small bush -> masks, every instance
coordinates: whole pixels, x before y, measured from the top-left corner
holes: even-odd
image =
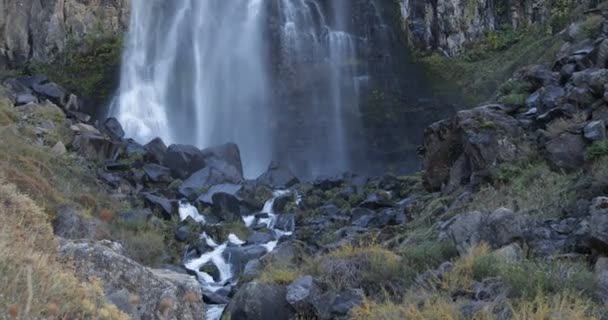
[[[526,104],[526,100],[529,96],[526,94],[509,94],[499,98],[499,102],[506,105],[513,106],[522,106]]]
[[[399,250],[403,265],[406,269],[405,277],[408,282],[412,282],[418,274],[437,267],[443,262],[452,260],[458,256],[458,252],[452,242],[443,242],[430,241],[407,246]]]
[[[17,117],[14,111],[14,109],[11,103],[5,99],[1,99],[3,100],[0,100],[0,126],[4,126],[9,125],[13,123],[17,120]]]
[[[401,285],[404,279],[402,277],[404,269],[400,257],[394,253],[377,245],[369,245],[360,247],[350,246],[346,246],[331,252],[319,258],[315,262],[319,278],[334,288],[339,290],[350,287],[360,287],[370,292],[385,289],[391,290]]]
[[[589,38],[594,39],[599,35],[601,31],[601,27],[604,20],[602,16],[594,14],[590,16],[581,24],[581,28],[585,37]]]
[[[165,243],[163,235],[158,233],[157,231],[149,230],[140,232],[128,234],[130,233],[125,233],[121,238],[124,242],[127,253],[134,260],[144,265],[154,267],[163,261],[163,259],[165,252]]]
[[[301,276],[302,274],[298,267],[292,264],[284,263],[269,263],[263,268],[262,272],[258,278],[258,280],[265,283],[287,285],[291,283]]]
[[[605,141],[597,141],[593,143],[588,147],[587,148],[585,154],[585,158],[589,161],[594,161],[604,156],[608,156],[608,141],[603,140]]]
[[[555,263],[531,261],[525,261],[519,264],[511,263],[504,263],[499,266],[498,270],[498,274],[509,287],[509,296],[518,298],[531,299],[540,292],[547,294],[575,293],[581,295],[592,297],[596,290],[597,286],[596,279],[593,273],[584,265],[577,263]]]
[[[500,207],[512,208],[518,211],[545,217],[554,217],[560,215],[563,208],[567,206],[575,197],[571,187],[579,173],[565,174],[552,171],[545,162],[524,162],[519,164],[507,164],[498,171],[493,185],[488,185],[481,188],[479,192],[473,195],[472,200],[461,208],[461,212],[479,211],[486,212],[493,211]]]

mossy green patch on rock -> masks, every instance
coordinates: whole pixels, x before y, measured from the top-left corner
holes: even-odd
[[[499,31],[487,34],[485,38],[467,48],[468,53],[459,57],[450,58],[437,53],[424,56],[419,55],[418,60],[426,69],[437,94],[441,96],[462,96],[466,104],[470,106],[489,100],[496,92],[500,85],[504,83],[517,69],[533,63],[548,64],[557,53],[563,42],[560,36],[547,32],[546,28],[540,26],[521,31]],[[511,97],[517,98],[519,103],[520,97]]]
[[[105,103],[117,86],[123,41],[121,35],[104,33],[90,33],[84,39],[77,41],[69,40],[65,52],[54,61],[50,63],[41,63],[33,62],[25,67],[24,74],[44,74],[54,81],[80,96],[90,99],[96,105]]]

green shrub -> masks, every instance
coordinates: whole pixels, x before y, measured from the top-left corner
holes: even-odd
[[[524,162],[516,165],[508,164],[498,171],[494,183],[483,187],[473,196],[471,201],[458,210],[461,212],[477,211],[490,212],[500,207],[512,208],[522,212],[545,217],[553,217],[561,215],[561,209],[567,206],[574,199],[575,195],[571,187],[579,173],[564,174],[550,170],[547,164],[543,162]]]
[[[328,253],[316,259],[312,262],[313,266],[313,272],[323,281],[333,288],[339,290],[347,288],[362,288],[368,292],[378,292],[382,290],[392,290],[402,285],[404,280],[403,275],[404,270],[402,262],[399,256],[392,252],[377,245],[357,246],[346,246]]]
[[[604,156],[608,156],[608,141],[604,140],[605,141],[597,141],[593,143],[588,147],[587,148],[585,152],[585,156],[586,160],[590,161],[594,161]]]
[[[601,31],[601,27],[604,20],[602,16],[594,14],[590,16],[581,24],[581,28],[585,37],[589,38],[594,39],[599,35]]]
[[[440,242],[434,241],[427,241],[417,244],[409,245],[399,250],[399,254],[402,259],[402,264],[409,270],[410,281],[414,280],[415,276],[427,270],[436,268],[443,262],[452,260],[458,256],[458,251],[451,241]]]
[[[106,103],[118,84],[118,80],[123,42],[121,35],[100,32],[96,33],[90,33],[82,39],[70,39],[66,46],[65,52],[54,61],[47,63],[32,63],[25,67],[24,74],[44,74],[54,81],[80,96],[84,96],[98,104]]]
[[[526,104],[526,99],[528,98],[528,94],[508,94],[510,95],[503,96],[499,98],[499,102],[506,105],[517,106],[522,106]]]

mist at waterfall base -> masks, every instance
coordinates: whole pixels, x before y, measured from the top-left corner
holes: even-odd
[[[349,171],[367,173],[374,168],[385,169],[368,137],[362,119],[362,102],[367,100],[373,83],[379,84],[379,60],[390,56],[390,37],[384,34],[391,31],[385,24],[376,0],[359,1],[343,0],[174,0],[133,0],[130,27],[125,46],[119,91],[110,110],[123,125],[128,136],[143,144],[159,136],[167,143],[190,144],[203,148],[230,142],[238,143],[241,152],[246,177],[253,178],[265,171],[272,160],[278,160],[288,165],[303,179]],[[366,13],[368,25],[357,23],[353,17],[355,10]]]

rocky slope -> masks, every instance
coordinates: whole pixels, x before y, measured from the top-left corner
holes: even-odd
[[[128,24],[129,6],[129,0],[51,0],[47,1],[31,0],[1,0],[0,5],[0,69],[18,66],[30,61],[43,62],[50,62],[65,50],[70,41],[78,42],[88,35],[95,35],[111,33],[122,33]]]
[[[608,296],[608,198],[608,138],[606,131],[608,111],[608,21],[605,12],[598,10],[588,12],[582,21],[570,25],[564,34],[567,40],[550,68],[541,65],[525,67],[502,85],[495,102],[464,110],[427,128],[420,152],[424,170],[415,175],[367,177],[351,173],[301,182],[287,167],[275,162],[258,179],[244,179],[238,145],[228,144],[202,150],[188,145],[166,145],[158,138],[142,146],[125,136],[120,124],[113,117],[93,126],[77,102],[77,97],[45,77],[7,78],[0,92],[8,100],[0,104],[0,176],[43,206],[53,224],[54,240],[45,217],[34,225],[47,230],[42,242],[57,253],[52,263],[72,262],[71,276],[86,282],[91,275],[99,278],[105,301],[96,301],[98,309],[108,300],[129,317],[145,319],[200,319],[205,308],[210,318],[237,319],[404,319],[537,319],[549,314],[559,319],[605,319]],[[27,294],[11,300],[0,300],[0,311],[28,310]],[[4,190],[0,188],[1,211],[17,207]],[[16,232],[0,251],[4,255],[24,237]],[[41,300],[48,306],[33,310],[46,315],[54,302]],[[11,292],[28,292],[27,283],[20,284]],[[73,310],[53,311],[68,318]]]

